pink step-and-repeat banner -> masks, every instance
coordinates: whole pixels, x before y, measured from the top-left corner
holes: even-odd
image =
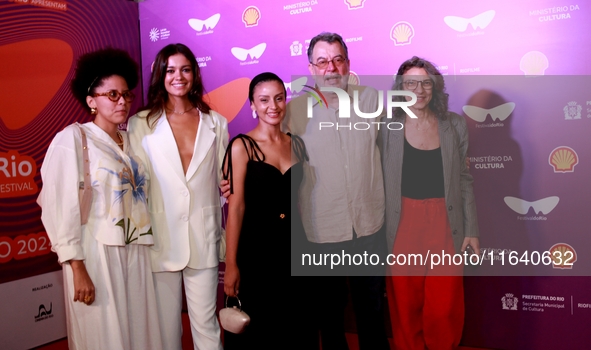
[[[247,84],[258,73],[269,71],[276,73],[286,82],[288,99],[300,95],[304,84],[313,85],[307,70],[307,48],[311,38],[324,30],[342,34],[349,49],[353,83],[369,84],[369,76],[393,76],[402,61],[416,55],[434,62],[446,77],[451,109],[467,118],[470,134],[470,158],[480,223],[481,245],[487,254],[483,265],[466,271],[476,276],[466,277],[466,324],[462,345],[506,349],[581,348],[591,343],[591,334],[587,330],[591,317],[591,288],[589,246],[591,242],[591,216],[586,213],[591,204],[591,142],[588,134],[591,127],[591,35],[591,3],[576,0],[472,1],[443,0],[420,3],[384,0],[262,0],[232,1],[153,0],[140,3],[140,31],[144,85],[146,89],[155,54],[167,44],[180,42],[189,46],[197,56],[212,105],[228,119],[232,136],[249,130],[257,124],[248,105]]]

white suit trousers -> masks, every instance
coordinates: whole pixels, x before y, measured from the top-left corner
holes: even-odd
[[[183,350],[181,341],[182,333],[181,313],[182,309],[182,282],[184,282],[188,310],[194,347],[195,350],[223,350],[220,337],[220,329],[216,313],[216,307],[218,276],[218,267],[203,269],[192,269],[187,267],[181,271],[169,272],[158,272],[153,274],[155,286],[162,339],[165,349],[176,350]]]

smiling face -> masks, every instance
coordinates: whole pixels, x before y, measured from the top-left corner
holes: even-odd
[[[411,91],[415,93],[417,97],[417,102],[409,108],[412,110],[424,111],[429,109],[429,104],[432,98],[433,94],[433,87],[429,88],[425,88],[422,82],[431,79],[427,72],[424,68],[412,67],[405,72],[402,76],[403,84],[403,89]],[[406,87],[406,82],[410,81],[417,81],[422,83],[416,83],[416,88],[412,89]],[[406,97],[407,101],[410,100],[410,97]]]
[[[309,71],[313,76],[318,87],[337,87],[342,89],[346,89],[348,84],[350,62],[347,57],[344,49],[339,42],[330,43],[323,41],[318,41],[313,48],[312,61],[309,65]],[[317,63],[322,65],[323,61],[329,64],[324,67],[318,67]],[[338,57],[344,59],[339,66],[338,62],[335,66],[335,62],[339,60]]]
[[[164,82],[165,88],[169,95],[180,97],[186,96],[191,89],[194,78],[194,75],[190,61],[182,54],[178,53],[169,57],[168,60]]]
[[[100,126],[114,125],[117,126],[122,123],[126,122],[129,111],[130,110],[131,102],[127,102],[122,95],[116,102],[111,101],[107,96],[97,96],[95,97],[87,96],[87,103],[89,107],[98,109],[95,118],[95,123]],[[112,90],[115,90],[122,94],[129,91],[127,83],[125,79],[117,74],[101,80],[101,84],[94,89],[96,94],[106,93]]]
[[[272,125],[280,125],[285,115],[286,103],[285,90],[283,85],[279,81],[265,81],[256,85],[253,92],[253,100],[251,103],[251,109],[256,112],[259,118],[259,123],[262,123]]]

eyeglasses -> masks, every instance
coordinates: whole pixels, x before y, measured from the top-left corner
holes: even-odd
[[[105,96],[110,100],[113,102],[118,102],[122,96],[126,102],[133,102],[135,95],[130,91],[126,91],[122,93],[116,90],[109,90],[109,91],[102,93],[96,93],[92,95],[92,97]]]
[[[404,87],[409,90],[414,90],[419,86],[417,85],[421,84],[423,89],[428,90],[432,89],[434,84],[432,80],[428,79],[422,81],[412,80],[408,80],[403,82]]]
[[[323,58],[319,59],[316,63],[310,62],[313,65],[321,69],[323,69],[327,67],[330,61],[331,63],[332,61],[333,66],[338,67],[340,67],[344,65],[347,60],[343,57],[341,56],[337,56],[330,60],[328,60]]]

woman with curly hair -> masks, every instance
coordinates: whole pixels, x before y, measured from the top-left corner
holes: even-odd
[[[403,109],[396,109],[394,121],[405,124],[402,131],[382,130],[382,155],[386,201],[386,220],[388,248],[396,257],[412,254],[446,253],[451,256],[471,248],[479,254],[479,236],[472,183],[473,179],[468,170],[466,160],[468,145],[468,132],[465,120],[460,116],[448,110],[448,100],[443,77],[431,62],[415,56],[403,63],[398,70],[394,89],[410,91],[416,95],[416,102],[409,107],[413,115],[407,114]],[[405,265],[392,265],[389,272],[392,277],[387,279],[387,289],[395,349],[452,349],[458,346],[462,334],[464,315],[463,292],[463,267],[450,264],[430,268],[409,260]]]
[[[86,54],[79,58],[71,89],[74,96],[95,119],[90,123],[69,125],[56,135],[49,147],[41,169],[43,185],[38,201],[42,209],[42,221],[63,269],[69,349],[162,349],[148,246],[154,244],[146,197],[148,184],[143,164],[133,152],[126,133],[117,127],[126,121],[134,95],[131,90],[138,84],[138,65],[124,50],[109,48]],[[91,187],[91,202],[81,206],[83,196],[79,196],[79,187]],[[85,142],[87,155],[82,155]]]
[[[148,104],[145,110],[130,118],[128,129],[132,145],[150,169],[150,212],[154,230],[155,242],[151,255],[162,335],[167,349],[180,350],[182,329],[181,316],[183,283],[186,297],[193,341],[195,349],[222,350],[220,330],[215,311],[217,297],[219,250],[222,245],[221,210],[218,185],[221,178],[221,166],[228,140],[227,120],[211,109],[203,99],[204,90],[195,56],[188,47],[182,44],[170,44],[161,49],[155,58],[148,94]]]

